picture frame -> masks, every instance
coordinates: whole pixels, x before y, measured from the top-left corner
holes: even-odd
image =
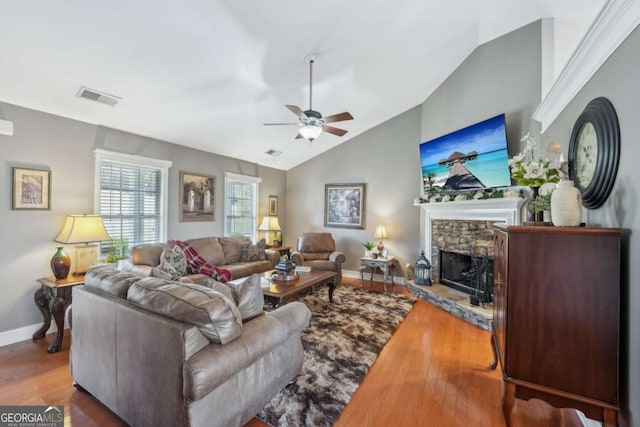
[[[366,183],[355,183],[353,184],[325,184],[325,191],[324,222],[324,227],[361,229],[365,229]]]
[[[12,210],[51,210],[51,171],[49,170],[18,167],[12,167]]]
[[[384,248],[381,252],[380,254],[381,258],[386,259],[388,258],[389,254],[389,250],[386,248]]]
[[[180,210],[179,221],[183,222],[198,221],[215,221],[216,177],[199,173],[180,171],[179,190],[179,202]]]
[[[268,213],[269,211],[269,216],[277,216],[278,214],[278,197],[273,195],[270,195],[268,201],[269,199],[269,206]]]

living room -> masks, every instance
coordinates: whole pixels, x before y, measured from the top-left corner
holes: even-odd
[[[526,131],[536,135],[544,148],[553,140],[559,141],[566,158],[572,127],[588,101],[604,95],[614,103],[620,124],[622,154],[614,189],[602,208],[582,212],[586,224],[629,229],[629,236],[623,243],[621,317],[621,425],[636,425],[640,403],[640,369],[634,361],[640,357],[639,315],[635,309],[640,306],[640,266],[633,263],[640,251],[640,243],[637,234],[640,224],[636,209],[640,185],[632,178],[633,160],[640,157],[633,136],[639,133],[636,100],[640,93],[635,77],[640,49],[640,33],[637,29],[623,38],[603,63],[593,69],[593,74],[544,125],[532,118],[543,99],[546,20],[539,20],[481,45],[462,58],[453,72],[417,105],[289,170],[263,166],[258,163],[186,147],[173,143],[70,119],[6,102],[0,93],[0,119],[11,120],[14,128],[13,136],[0,136],[0,158],[5,166],[0,182],[4,196],[0,204],[3,222],[0,240],[8,253],[3,265],[4,291],[0,307],[0,346],[30,338],[42,319],[33,301],[37,278],[50,275],[49,261],[56,247],[53,239],[62,227],[65,215],[94,212],[95,149],[99,149],[171,161],[168,182],[167,238],[185,239],[224,234],[223,187],[225,172],[259,177],[259,218],[268,213],[268,195],[278,196],[278,214],[285,244],[293,246],[299,233],[329,230],[348,257],[342,269],[356,276],[363,250],[362,242],[372,240],[376,224],[385,223],[389,236],[384,245],[399,259],[399,267],[414,263],[425,244],[421,221],[421,209],[413,206],[415,198],[420,195],[419,143],[495,115],[506,113],[510,155],[519,152],[518,142]],[[367,183],[366,228],[362,230],[324,228],[324,185],[330,183]],[[215,222],[181,222],[179,209],[171,202],[179,200],[180,171],[199,172],[218,177],[218,195]],[[11,167],[26,167],[51,170],[51,209],[44,211],[18,211],[11,208]],[[320,144],[332,135],[323,135],[313,144]]]

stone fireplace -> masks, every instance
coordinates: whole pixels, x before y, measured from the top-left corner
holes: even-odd
[[[524,199],[516,197],[506,198],[416,204],[423,209],[422,224],[424,235],[425,255],[431,263],[431,278],[434,283],[441,283],[441,251],[475,257],[493,258],[493,223],[503,223],[509,225],[521,225],[523,211]]]

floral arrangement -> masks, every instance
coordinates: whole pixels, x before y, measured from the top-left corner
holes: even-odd
[[[437,191],[423,197],[419,197],[414,200],[414,203],[418,204],[425,203],[434,203],[455,201],[478,200],[515,197],[524,197],[524,194],[522,190],[518,192],[513,190],[497,189],[486,189],[484,190],[474,190],[464,193],[454,192],[448,193],[444,191]]]
[[[560,181],[559,166],[546,159],[542,159],[539,155],[536,159],[535,154],[537,146],[537,142],[528,132],[521,140],[525,145],[524,151],[509,160],[509,165],[511,169],[511,176],[520,186],[539,187],[548,182],[556,183]]]

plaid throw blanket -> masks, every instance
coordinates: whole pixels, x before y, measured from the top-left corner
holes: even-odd
[[[185,254],[187,261],[187,270],[189,274],[203,274],[211,277],[219,282],[224,283],[231,279],[231,274],[229,270],[215,266],[209,263],[192,248],[190,244],[184,241],[174,240],[169,240],[168,243],[172,246],[178,246]]]

